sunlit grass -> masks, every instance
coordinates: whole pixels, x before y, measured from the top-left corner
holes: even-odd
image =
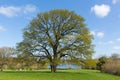
[[[50,73],[50,70],[42,70],[38,71],[8,71],[0,72],[0,80],[120,80],[120,77],[118,76],[111,75],[102,73],[98,72],[100,71],[94,70],[59,70],[55,73]]]

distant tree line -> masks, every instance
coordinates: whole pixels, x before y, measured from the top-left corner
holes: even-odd
[[[48,68],[49,63],[47,59],[43,57],[40,57],[29,54],[26,50],[24,53],[25,54],[22,54],[18,52],[13,48],[9,47],[1,47],[0,50],[0,71],[7,70],[34,70],[44,69]],[[87,69],[97,69],[101,71],[102,72],[108,73],[116,75],[120,75],[120,55],[118,54],[113,54],[109,57],[103,56],[97,59],[87,58],[89,59],[81,60],[80,62],[78,58],[78,60],[76,59],[74,60],[66,59],[67,57],[62,59],[61,62],[61,64],[69,64],[82,65],[82,68]]]
[[[92,59],[92,58],[84,60],[82,66],[84,69],[93,69],[100,70],[102,72],[116,75],[120,75],[120,55],[116,53],[113,53],[112,55],[108,57],[109,56],[102,56],[96,59]]]
[[[116,75],[120,75],[120,55],[116,53],[113,54],[109,57],[103,56],[98,59],[97,64],[97,69],[100,70],[101,70],[101,72],[109,73],[112,74]]]
[[[7,70],[19,70],[17,71],[22,70],[35,70],[44,69],[48,68],[49,63],[47,59],[43,57],[37,56],[36,56],[29,54],[26,50],[24,53],[20,53],[17,51],[16,50],[16,49],[9,47],[1,47],[0,50],[0,71]],[[95,69],[96,66],[94,65],[96,64],[95,60],[91,59],[91,58],[84,60],[75,59],[73,60],[69,59],[65,59],[69,57],[66,56],[66,58],[62,58],[61,62],[59,63],[62,64],[69,64],[78,65],[79,67],[81,64],[83,68],[90,69]]]
[[[16,49],[9,47],[1,47],[0,50],[0,71],[7,70],[19,70],[17,71],[22,70],[35,70],[44,69],[48,68],[49,63],[47,59],[45,58],[43,57],[45,56],[39,57],[41,56],[35,56],[30,54],[26,51],[23,53],[18,52],[20,51],[16,51]],[[67,59],[68,58],[70,58],[66,56],[66,58],[63,58],[62,59],[60,63],[61,64],[71,64],[81,66],[79,65],[85,66],[86,64],[86,67],[93,68],[94,60],[93,60],[90,58],[87,60],[88,59],[84,60],[74,59],[75,60]],[[93,64],[90,63],[93,61],[93,63]],[[71,69],[70,67],[69,69]]]
[[[0,50],[0,71],[3,71],[3,69],[20,70],[33,70],[42,69],[47,67],[47,64],[45,60],[39,60],[39,58],[37,57],[31,56],[26,53],[24,54],[17,54],[16,50],[14,48],[8,47],[1,47]]]

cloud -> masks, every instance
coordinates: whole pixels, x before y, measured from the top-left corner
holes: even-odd
[[[29,13],[34,12],[36,11],[36,6],[32,5],[27,5],[24,7],[23,8],[24,13],[28,13],[31,12]]]
[[[106,42],[109,44],[113,44],[115,42],[111,41]]]
[[[113,41],[107,41],[105,42],[101,42],[97,43],[102,45],[105,44],[105,45],[108,44],[113,44],[115,42]]]
[[[4,27],[0,26],[0,32],[6,31],[6,29]]]
[[[98,36],[96,37],[103,38],[105,34],[102,32],[98,32],[97,35]]]
[[[120,46],[114,46],[113,49],[118,50],[120,50]]]
[[[105,34],[104,32],[91,31],[90,30],[90,35],[91,35],[95,36],[99,38],[103,38]]]
[[[8,17],[12,17],[17,16],[20,14],[24,14],[31,13],[36,11],[36,6],[32,5],[26,5],[24,6],[0,6],[0,14],[4,15]]]
[[[0,14],[2,14],[10,17],[14,16],[18,16],[17,15],[16,13],[20,11],[20,8],[14,7],[13,6],[5,7],[1,6],[0,9]]]
[[[91,31],[90,34],[91,35],[95,36],[96,35],[95,31]]]
[[[96,5],[91,8],[91,11],[94,12],[95,15],[102,18],[108,15],[110,11],[110,6],[108,5],[103,4],[101,5]]]
[[[112,0],[112,3],[115,4],[120,1],[120,0]]]
[[[120,41],[120,38],[117,38],[119,39],[115,39],[118,41]]]

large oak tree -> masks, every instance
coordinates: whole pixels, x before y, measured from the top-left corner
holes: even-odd
[[[56,68],[57,66],[60,62],[63,57],[69,57],[66,59],[75,59],[79,60],[84,59],[92,55],[93,51],[93,47],[91,43],[93,38],[90,34],[89,30],[84,23],[84,18],[79,15],[76,14],[76,13],[66,10],[51,10],[51,11],[40,13],[32,20],[28,26],[24,28],[23,34],[24,38],[22,42],[19,43],[17,47],[19,51],[37,56],[44,58],[45,58],[48,60],[51,67],[51,72],[56,72]]]

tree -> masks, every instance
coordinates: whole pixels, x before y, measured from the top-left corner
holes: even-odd
[[[97,63],[96,66],[97,64],[97,69],[100,70],[102,70],[102,66],[107,62],[107,57],[105,56],[103,56],[99,58]]]
[[[102,72],[104,72],[116,75],[120,75],[120,55],[116,53],[114,53],[107,59],[107,63],[106,61],[105,63],[102,67]]]
[[[115,59],[120,59],[120,55],[116,53],[113,53],[110,58]]]
[[[10,47],[3,47],[1,48],[0,49],[0,68],[2,72],[3,70],[3,66],[9,62],[10,60],[10,56],[11,58],[14,52],[14,49]]]
[[[85,61],[84,68],[87,69],[96,69],[96,60],[94,59],[86,59]]]
[[[93,47],[91,43],[93,38],[90,34],[89,30],[84,23],[84,18],[80,16],[73,12],[71,12],[67,10],[50,10],[52,11],[41,13],[39,13],[30,23],[26,28],[24,28],[23,34],[24,38],[22,42],[18,43],[17,49],[20,51],[22,51],[21,53],[26,51],[30,54],[40,57],[45,58],[48,60],[51,67],[51,72],[56,72],[56,68],[57,66],[60,62],[62,58],[66,56],[70,59],[79,59],[83,58],[84,59],[88,57],[89,56],[91,56],[94,51],[93,52]]]

